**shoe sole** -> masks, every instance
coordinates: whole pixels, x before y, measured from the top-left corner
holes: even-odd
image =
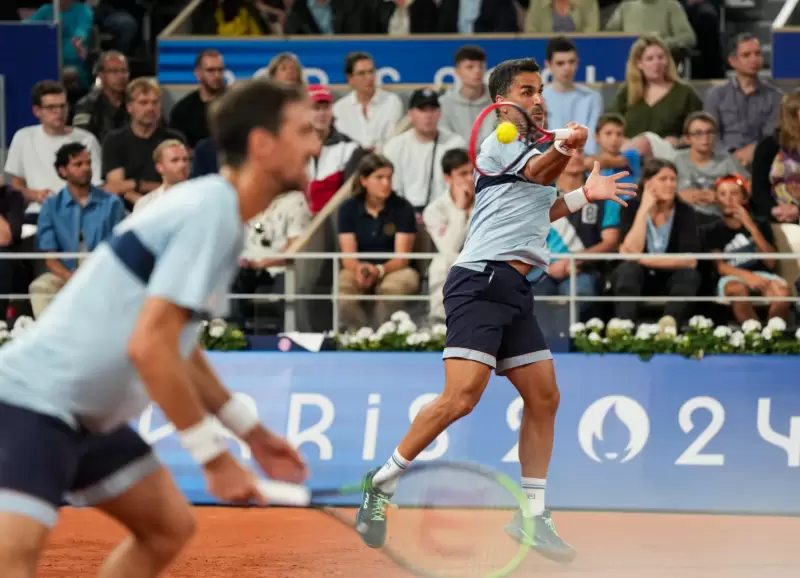
[[[371,541],[368,533],[369,527],[369,523],[361,521],[362,512],[364,512],[363,508],[371,482],[372,478],[369,473],[364,478],[361,501],[356,516],[356,529],[363,543],[367,546],[374,549],[381,548],[385,542],[385,537],[378,542]]]
[[[535,544],[531,539],[518,528],[514,526],[506,526],[505,530],[508,535],[518,543],[529,546],[540,555],[550,560],[558,563],[565,564],[572,562],[577,556],[577,551],[571,548],[556,549]]]

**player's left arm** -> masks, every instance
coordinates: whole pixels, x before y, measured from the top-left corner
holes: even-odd
[[[567,193],[555,201],[550,210],[550,221],[553,222],[579,210],[588,203],[609,200],[624,206],[628,204],[619,196],[635,196],[636,185],[632,183],[620,183],[619,180],[630,174],[626,171],[607,176],[600,176],[600,164],[595,162],[593,170],[583,187]]]

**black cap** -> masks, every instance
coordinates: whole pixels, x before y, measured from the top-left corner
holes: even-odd
[[[438,93],[429,87],[424,89],[416,90],[411,96],[409,104],[410,108],[421,108],[432,107],[439,108],[440,106]]]

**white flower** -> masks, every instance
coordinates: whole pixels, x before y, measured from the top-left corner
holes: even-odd
[[[699,328],[700,326],[701,321],[703,317],[699,315],[694,315],[689,321],[689,326],[692,328]]]
[[[588,337],[589,341],[593,342],[594,343],[601,342],[601,338],[599,334],[595,332],[591,332]]]
[[[726,339],[730,337],[732,333],[732,329],[728,326],[719,326],[714,329],[713,335],[715,338],[722,339]]]
[[[633,321],[625,319],[613,318],[607,323],[607,331],[619,331],[632,332],[635,327]]]
[[[375,335],[377,335],[379,340],[386,335],[392,333],[396,332],[398,326],[392,321],[387,321],[382,324],[378,329]]]
[[[438,336],[442,336],[446,335],[447,329],[445,324],[438,323],[440,324],[435,324],[432,328],[431,332],[432,330],[433,335]]]
[[[767,328],[771,329],[774,332],[781,332],[785,331],[787,327],[786,322],[782,318],[776,317],[772,317],[767,324]]]
[[[649,324],[643,323],[638,326],[636,336],[637,339],[646,340],[650,339],[659,333],[660,327],[656,324]]]
[[[9,339],[11,335],[7,328],[0,328],[0,343]]]
[[[597,318],[592,318],[586,323],[586,327],[591,330],[595,330],[600,331],[604,329],[605,325],[601,319]]]
[[[19,332],[25,331],[31,327],[35,323],[32,317],[26,316],[21,316],[16,319],[13,329]]]
[[[418,339],[420,343],[421,344],[425,344],[431,341],[432,337],[429,332],[425,331],[420,331],[422,332],[417,333]]]
[[[378,334],[380,333],[375,333],[368,338],[368,341],[374,343],[379,343],[382,339],[382,335]]]
[[[736,331],[732,333],[729,339],[729,343],[732,347],[737,348],[742,348],[745,343],[745,339],[744,334],[740,331]]]
[[[403,320],[398,323],[397,333],[402,334],[409,334],[413,333],[417,330],[417,326],[410,320]]]
[[[227,327],[227,325],[225,321],[221,319],[214,319],[209,323],[208,328],[208,332],[210,337],[217,339],[223,336]]]
[[[672,326],[665,326],[661,331],[662,335],[673,337],[677,336],[677,331],[676,327]]]
[[[703,318],[703,320],[701,323],[701,329],[709,329],[713,328],[714,324],[712,320],[709,318]]]
[[[796,331],[795,336],[796,339],[800,340],[800,329],[799,327]]]
[[[570,325],[569,332],[571,337],[575,337],[585,331],[587,326],[582,323],[578,322]]]
[[[398,325],[404,321],[411,321],[410,315],[404,311],[401,310],[396,312],[391,315],[390,320]]]
[[[761,335],[764,339],[768,341],[772,339],[773,335],[773,331],[770,327],[765,327],[761,333]]]
[[[342,346],[348,346],[352,343],[353,339],[352,335],[346,334],[339,334],[341,335],[337,335],[337,340],[338,339]]]
[[[742,330],[745,334],[757,332],[762,329],[762,324],[757,320],[751,319],[745,321],[742,325]]]
[[[0,331],[9,329],[8,328],[8,326],[6,322],[2,320],[0,320]]]
[[[357,341],[361,341],[368,340],[373,334],[373,330],[369,327],[363,327],[355,333],[354,340]]]

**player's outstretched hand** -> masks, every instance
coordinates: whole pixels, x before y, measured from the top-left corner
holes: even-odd
[[[256,484],[256,476],[236,460],[231,454],[226,452],[203,466],[209,492],[225,503],[246,504],[252,501],[262,504],[266,501],[259,491]]]
[[[297,451],[284,439],[267,430],[263,425],[258,425],[248,434],[244,440],[249,446],[255,460],[264,473],[274,480],[292,483],[301,483],[308,477],[308,469],[306,463]]]
[[[619,180],[629,175],[629,172],[624,171],[607,176],[600,175],[600,163],[595,160],[593,170],[586,182],[584,187],[588,201],[592,202],[604,200],[611,200],[623,206],[627,206],[627,203],[619,196],[636,196],[637,185],[633,183],[620,183]]]

